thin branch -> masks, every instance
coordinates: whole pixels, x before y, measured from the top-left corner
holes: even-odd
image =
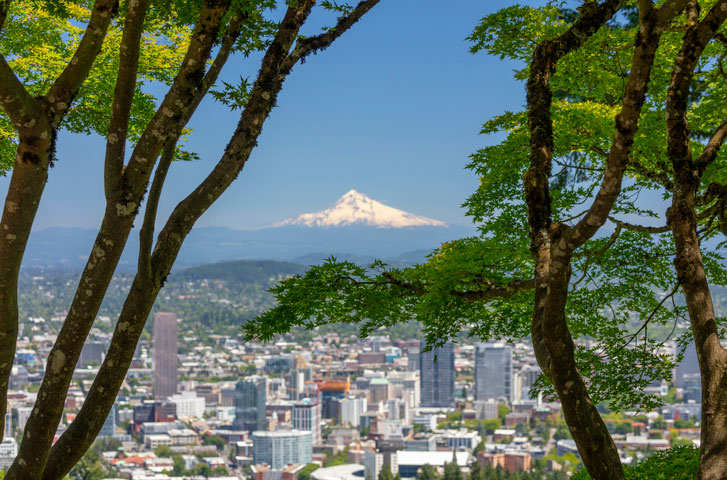
[[[354,25],[357,21],[377,4],[381,0],[362,0],[358,4],[349,14],[339,18],[335,26],[322,34],[297,40],[295,46],[281,66],[281,72],[289,72],[298,61],[304,61],[306,57],[312,53],[316,53],[330,46],[333,42]]]
[[[118,0],[96,0],[85,32],[72,58],[50,88],[45,97],[49,105],[50,111],[54,114],[53,123],[57,126],[70,105],[78,90],[86,78],[94,62],[100,51],[108,28],[111,21],[113,11],[118,7]]]
[[[131,111],[137,80],[141,38],[143,31],[143,25],[150,0],[131,0],[129,4],[127,15],[124,23],[123,32],[119,54],[119,66],[112,103],[112,112],[109,125],[106,147],[104,174],[105,197],[109,197],[119,179],[122,171]]]
[[[627,230],[650,234],[656,234],[668,232],[672,229],[667,225],[659,227],[642,226],[642,225],[633,224],[619,220],[611,216],[608,216],[608,219],[619,227]]]
[[[662,171],[655,171],[647,169],[632,159],[628,162],[627,169],[632,171],[637,174],[662,186],[666,191],[672,191],[674,186],[670,177]]]
[[[140,244],[138,262],[138,273],[141,278],[148,281],[152,279],[151,262],[151,252],[153,244],[154,234],[154,228],[157,215],[158,205],[165,180],[171,163],[175,155],[178,138],[168,140],[164,148],[153,178],[146,204],[142,227],[139,232]]]
[[[628,338],[626,342],[618,347],[609,354],[613,356],[622,350],[628,345],[637,337],[640,332],[645,330],[650,322],[661,308],[666,301],[674,296],[681,286],[678,282],[674,287],[657,305],[650,313],[649,315],[638,330]]]
[[[611,248],[618,238],[624,226],[617,224],[617,226],[607,242],[603,247],[596,251],[590,251],[580,252],[572,256],[576,257],[580,256],[583,257],[596,257],[601,255]]]
[[[522,291],[535,289],[535,279],[517,280],[503,287],[493,286],[481,291],[463,291],[451,290],[449,293],[450,295],[464,299],[467,303],[471,303],[488,301],[497,298],[508,298],[517,293]]]
[[[727,135],[727,120],[726,118],[716,130],[708,142],[705,148],[695,161],[695,165],[702,171],[710,164],[714,161]]]

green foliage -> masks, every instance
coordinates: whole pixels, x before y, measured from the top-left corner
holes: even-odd
[[[324,462],[324,467],[327,467],[339,465],[343,465],[348,463],[348,449],[347,447],[342,450],[334,455],[327,456]]]
[[[92,1],[34,1],[10,2],[10,8],[0,41],[0,51],[31,95],[44,95],[70,60],[83,35],[90,16]],[[155,95],[154,85],[172,84],[188,44],[193,25],[197,18],[202,2],[182,2],[175,0],[153,1],[147,14],[141,43],[137,86],[134,93],[129,128],[129,140],[133,142],[137,140],[153,115],[159,100]],[[59,128],[75,133],[107,135],[116,78],[119,66],[119,55],[125,11],[129,2],[121,2],[121,9],[113,18],[101,51],[91,70]],[[277,22],[264,16],[277,5],[274,0],[235,0],[230,11],[240,10],[245,17],[233,50],[246,56],[267,46],[277,29]],[[17,137],[5,113],[0,113],[0,176],[11,168],[15,153]],[[248,84],[243,78],[238,84],[223,83],[223,88],[212,97],[233,109],[244,106]],[[178,147],[176,158],[184,160],[195,159],[197,155]],[[187,134],[192,131],[186,128],[183,133]]]
[[[100,455],[93,449],[89,449],[69,473],[70,477],[76,480],[100,480],[106,477],[106,471],[102,463]]]
[[[298,473],[298,480],[310,480],[312,472],[321,467],[317,464],[313,463],[309,463],[302,468]]]
[[[559,423],[553,436],[555,440],[572,439],[572,437],[567,425],[565,422]]]
[[[160,445],[154,449],[154,454],[158,456],[159,457],[173,457],[174,453],[171,448],[167,445]]]
[[[433,466],[429,464],[424,464],[421,468],[417,473],[416,480],[439,480],[439,475],[436,470]]]
[[[226,441],[221,437],[217,435],[204,435],[202,439],[203,445],[214,445],[218,451],[224,449],[226,445]]]
[[[645,460],[635,465],[625,467],[625,476],[626,480],[664,480],[697,478],[697,473],[699,465],[699,449],[689,446],[680,446],[663,451],[658,451]],[[573,480],[587,480],[591,477],[583,470],[581,470],[572,477]]]
[[[381,470],[380,472],[377,480],[394,480],[394,477],[389,466],[388,465],[384,465]]]
[[[444,472],[442,480],[464,480],[464,476],[457,462],[456,455],[454,449],[452,453],[452,458],[451,462],[447,462],[444,466]]]

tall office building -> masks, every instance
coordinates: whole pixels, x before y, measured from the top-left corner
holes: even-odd
[[[153,394],[155,399],[163,401],[177,392],[178,370],[178,327],[176,314],[168,313],[157,313],[154,318],[153,343]]]
[[[454,382],[455,378],[454,357],[454,343],[448,342],[443,347],[420,353],[419,358],[421,401],[421,407],[441,407],[448,408],[454,406]]]
[[[116,425],[117,408],[116,404],[114,404],[105,421],[97,437],[112,437],[115,435]]]
[[[311,432],[307,431],[291,430],[286,431],[276,431],[272,432],[264,431],[257,431],[252,433],[253,443],[253,465],[267,464],[273,469],[280,469],[289,464],[297,465],[310,463],[312,460],[312,443]]]
[[[10,438],[13,436],[12,411],[10,404],[8,403],[7,405],[5,417],[4,438]]]
[[[266,396],[267,386],[265,377],[254,375],[237,382],[235,390],[234,399],[235,414],[234,427],[240,430],[252,431],[265,430],[266,406]]]
[[[314,446],[322,443],[321,432],[321,405],[313,399],[307,398],[293,406],[292,413],[292,425],[294,429],[312,432],[312,440]]]
[[[512,354],[510,348],[503,344],[481,343],[476,346],[475,355],[475,401],[486,401],[490,399],[503,399],[509,403],[512,399]]]

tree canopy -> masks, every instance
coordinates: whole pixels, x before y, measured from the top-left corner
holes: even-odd
[[[31,229],[48,177],[48,171],[56,160],[55,141],[62,131],[103,136],[106,140],[103,178],[105,211],[65,321],[50,352],[36,402],[26,424],[19,452],[4,478],[57,480],[64,477],[92,444],[112,406],[127,371],[150,310],[173,265],[183,241],[201,215],[220,197],[244,168],[289,73],[308,56],[326,49],[376,5],[379,0],[362,0],[354,5],[310,0],[279,2],[272,0],[138,0],[20,1],[2,0],[0,6],[0,173],[12,172],[2,211],[0,245],[0,405],[5,403],[18,332],[18,276]],[[136,219],[141,218],[140,243],[137,271],[115,327],[109,350],[76,418],[54,444],[54,437],[63,412],[65,397],[84,342],[92,326]],[[240,120],[221,158],[203,180],[180,202],[155,235],[158,203],[173,161],[197,158],[179,145],[191,133],[186,124],[208,93],[226,108],[240,111]],[[262,55],[255,81],[218,82],[219,73],[230,58],[244,59],[257,50]],[[314,7],[336,17],[322,33],[307,34],[307,22]]]
[[[585,2],[575,11],[554,0],[542,7],[512,6],[482,19],[469,37],[472,51],[514,60],[522,65],[513,78],[526,84],[527,110],[503,113],[485,122],[481,133],[503,139],[474,153],[468,168],[480,178],[479,186],[464,205],[479,230],[479,236],[447,242],[432,253],[425,264],[398,270],[377,261],[366,268],[332,259],[272,288],[280,304],[244,327],[247,338],[269,339],[293,326],[311,328],[334,321],[360,324],[361,334],[414,318],[423,324],[427,347],[434,348],[462,333],[478,339],[531,337],[542,372],[539,389],[559,395],[569,427],[592,478],[625,478],[616,449],[594,405],[606,401],[611,409],[650,409],[660,405],[660,398],[644,394],[645,386],[657,379],[669,378],[686,345],[694,340],[700,353],[705,399],[727,406],[718,388],[725,352],[714,339],[724,332],[724,319],[716,317],[708,286],[724,286],[727,279],[723,261],[725,154],[720,148],[727,129],[724,67],[726,2],[714,1],[625,2],[621,1]],[[717,459],[727,455],[718,440],[709,423],[723,418],[721,412],[702,427],[702,478],[718,478]],[[676,355],[664,347],[668,340],[677,340]],[[679,320],[691,320],[693,329],[678,329]]]

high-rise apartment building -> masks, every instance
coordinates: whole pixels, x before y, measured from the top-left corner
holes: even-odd
[[[254,375],[237,382],[234,396],[235,418],[234,425],[236,429],[250,431],[264,430],[265,428],[267,389],[266,379],[262,376]]]
[[[178,370],[178,327],[176,314],[168,313],[156,313],[154,319],[153,342],[153,395],[156,400],[164,400],[173,395],[177,392]]]
[[[454,406],[454,382],[455,378],[454,357],[454,343],[448,342],[444,346],[420,353],[419,358],[421,401],[421,407],[439,407],[448,408]]]
[[[365,413],[367,409],[367,400],[364,398],[350,397],[340,400],[340,423],[343,425],[347,425],[359,428],[361,415]]]
[[[321,405],[313,399],[307,398],[293,406],[292,413],[292,424],[294,429],[311,432],[313,445],[317,445],[322,443],[321,432]]]
[[[475,355],[475,401],[482,402],[492,399],[503,399],[508,402],[512,401],[512,356],[511,349],[503,344],[481,343],[476,346]]]
[[[312,462],[312,436],[310,431],[290,430],[282,431],[256,431],[252,433],[253,443],[253,465],[267,464],[273,469],[280,469],[289,464],[295,465],[306,464]]]

